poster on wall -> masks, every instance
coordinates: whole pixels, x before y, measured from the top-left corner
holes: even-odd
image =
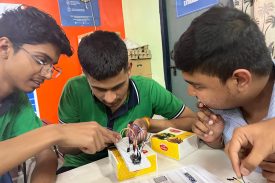
[[[4,3],[0,3],[0,17],[3,15],[1,14],[7,10],[13,9],[16,8],[22,4],[18,4]]]
[[[218,4],[219,0],[176,0],[176,14],[177,18],[203,9],[208,8],[214,5]]]
[[[32,92],[27,94],[30,102],[37,116],[40,117],[39,109],[38,104],[38,102],[36,90]]]
[[[59,7],[61,18],[61,22],[62,26],[99,26],[100,24],[100,16],[98,4],[98,0],[58,0]]]
[[[37,115],[37,116],[41,115],[39,113],[39,109],[37,96],[36,91],[34,91],[32,92],[27,94],[30,102],[31,103],[33,108]],[[14,9],[20,6],[22,4],[16,4],[4,3],[0,3],[0,17],[3,15],[1,14],[8,10]]]

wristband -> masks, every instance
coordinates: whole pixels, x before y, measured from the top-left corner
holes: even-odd
[[[143,117],[144,120],[147,124],[148,130],[150,127],[150,118],[146,117]]]
[[[57,157],[57,158],[64,157],[64,156],[59,150],[58,146],[57,145],[53,145],[55,146],[52,146],[52,149],[55,153]]]

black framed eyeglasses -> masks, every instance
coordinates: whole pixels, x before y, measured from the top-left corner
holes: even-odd
[[[41,66],[41,74],[45,75],[49,73],[50,71],[51,75],[51,79],[54,79],[60,76],[62,72],[62,69],[59,67],[54,67],[54,65],[52,63],[45,61],[42,60],[36,56],[32,54],[24,48],[23,47],[19,47],[19,49],[23,50],[26,53],[39,65]]]

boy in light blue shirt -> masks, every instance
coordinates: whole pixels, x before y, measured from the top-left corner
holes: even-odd
[[[198,120],[194,124],[192,129],[205,143],[214,148],[223,148],[225,143],[231,140],[233,131],[238,127],[258,122],[275,117],[274,102],[274,90],[275,70],[270,53],[265,43],[265,39],[257,24],[246,14],[236,9],[223,7],[214,7],[192,21],[191,25],[182,35],[174,47],[174,58],[176,65],[182,72],[184,80],[189,83],[188,88],[189,94],[198,98],[200,111],[197,114]],[[275,181],[275,154],[271,154],[259,165],[262,170],[262,175],[269,181]]]

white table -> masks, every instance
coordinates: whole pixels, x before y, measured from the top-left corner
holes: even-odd
[[[215,150],[210,148],[203,144],[198,150],[189,155],[185,158],[179,161],[171,159],[159,154],[157,159],[158,163],[158,168],[157,172],[145,175],[135,178],[137,180],[141,180],[146,178],[149,176],[155,176],[160,173],[181,167],[181,166],[194,164],[202,167],[211,173],[217,176],[222,179],[226,183],[235,183],[233,182],[227,181],[227,178],[231,178],[235,175],[231,167],[231,163],[225,153],[221,150]],[[101,183],[118,182],[116,178],[115,173],[112,166],[109,162],[108,158],[102,159],[61,174],[57,178],[57,183]],[[250,183],[262,183],[266,182],[259,173],[252,173],[248,178]]]

